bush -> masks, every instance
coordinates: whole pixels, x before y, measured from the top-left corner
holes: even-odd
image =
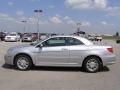
[[[120,40],[116,40],[116,43],[120,43]]]

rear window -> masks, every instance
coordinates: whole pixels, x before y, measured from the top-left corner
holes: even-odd
[[[81,38],[81,41],[86,45],[93,45],[93,44],[90,40],[83,38]]]
[[[33,36],[30,34],[25,34],[24,36],[29,37]]]
[[[80,40],[73,38],[69,38],[68,42],[70,46],[71,45],[83,45],[83,44]]]

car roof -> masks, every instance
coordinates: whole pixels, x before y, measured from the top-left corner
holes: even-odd
[[[79,38],[84,38],[80,36],[68,35],[57,35],[55,36],[51,36],[54,37],[68,37]]]

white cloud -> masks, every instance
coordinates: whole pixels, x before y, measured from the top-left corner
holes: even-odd
[[[107,0],[94,0],[94,3],[95,7],[100,8],[104,8],[102,9],[106,8],[108,3],[107,4]]]
[[[30,23],[35,24],[36,23],[36,19],[32,17],[29,18]]]
[[[71,17],[67,16],[66,15],[63,19],[65,23],[70,24],[71,24],[75,25],[76,23]]]
[[[66,24],[76,26],[77,22],[78,21],[73,20],[71,17],[67,16],[61,17],[63,16],[57,15],[54,16],[49,19],[49,20],[54,23],[61,24]],[[81,26],[86,27],[92,26],[90,25],[92,24],[88,21],[81,21]]]
[[[22,11],[18,11],[15,13],[19,16],[23,16],[24,14],[24,12]]]
[[[16,19],[7,14],[3,13],[0,13],[0,29],[3,30],[8,31],[13,31],[14,29],[12,28],[16,27],[16,31],[17,29],[19,24],[18,24]],[[10,29],[11,29],[12,30],[10,30]]]
[[[28,22],[28,23],[32,24],[36,24],[37,22],[37,21],[35,17],[31,17],[26,19]],[[48,22],[46,21],[39,20],[39,24],[46,24]]]
[[[102,21],[101,24],[106,25],[107,25],[107,22],[106,21]]]
[[[120,7],[109,7],[105,10],[108,12],[108,15],[113,16],[120,16]]]
[[[70,8],[74,9],[83,10],[93,10],[97,9],[98,10],[102,10],[106,12],[107,12],[107,16],[120,16],[120,6],[110,6],[109,1],[110,0],[65,0],[65,5]]]
[[[15,19],[13,18],[7,14],[1,13],[0,14],[0,20],[4,21],[8,20],[6,21],[13,21]]]
[[[91,26],[91,23],[87,21],[83,21],[82,23],[81,21],[82,26],[87,27]]]
[[[59,16],[57,16],[57,15],[49,19],[51,22],[56,23],[62,23],[62,21]]]
[[[12,2],[8,2],[8,5],[13,6],[15,4]]]
[[[0,17],[5,18],[3,17],[8,17],[9,15],[8,14],[0,13]]]
[[[65,2],[66,6],[70,7],[74,9],[94,9],[98,8],[99,9],[103,9],[107,7],[107,0],[65,0]]]
[[[108,27],[111,26],[115,26],[113,25],[115,24],[111,23],[105,21],[101,21],[101,24],[107,27],[108,25]]]

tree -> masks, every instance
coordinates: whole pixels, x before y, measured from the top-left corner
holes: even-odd
[[[119,32],[116,32],[116,36],[119,36]]]

